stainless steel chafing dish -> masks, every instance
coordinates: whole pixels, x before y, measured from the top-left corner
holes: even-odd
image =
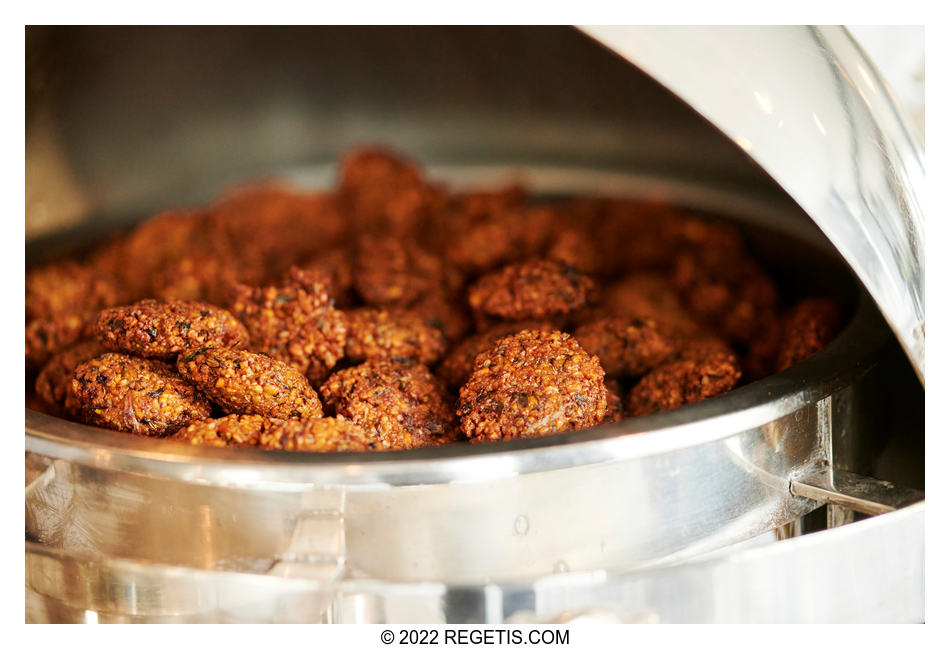
[[[842,29],[815,28],[215,28],[29,29],[27,41],[27,263],[52,256],[169,203],[206,199],[229,182],[267,173],[313,187],[329,184],[335,154],[356,142],[384,141],[413,154],[457,187],[518,179],[539,193],[652,195],[726,214],[744,229],[754,248],[788,281],[822,285],[853,306],[850,323],[834,343],[798,366],[702,404],[585,431],[534,440],[375,454],[315,455],[193,447],[123,435],[26,411],[26,616],[29,621],[540,621],[589,617],[630,621],[907,621],[923,619],[922,382],[924,353],[922,249],[923,221],[916,193],[923,174],[920,148],[871,64]]]

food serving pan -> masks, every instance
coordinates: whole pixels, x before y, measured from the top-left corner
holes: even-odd
[[[791,287],[821,286],[850,306],[850,323],[829,347],[795,367],[704,403],[589,430],[533,440],[383,453],[321,455],[194,447],[118,434],[26,410],[28,620],[191,620],[195,621],[370,620],[483,620],[562,614],[580,601],[599,601],[589,575],[666,575],[683,561],[795,522],[826,501],[843,521],[842,508],[879,515],[920,499],[919,493],[855,475],[888,469],[879,460],[899,435],[919,437],[919,431],[896,431],[878,393],[907,394],[912,408],[922,399],[912,368],[921,370],[911,350],[877,292],[863,288],[860,274],[784,190],[729,139],[648,77],[576,30],[501,29],[497,30],[41,29],[28,34],[28,262],[62,255],[69,246],[131,222],[164,203],[203,200],[229,182],[254,175],[280,176],[304,186],[328,186],[333,172],[323,163],[354,141],[383,141],[411,152],[456,187],[483,186],[516,179],[538,194],[650,196],[721,213],[742,227],[759,257]],[[541,606],[536,594],[553,579],[568,592],[588,594]],[[904,238],[917,242],[920,223],[910,219]],[[376,74],[381,56],[393,51],[386,76]],[[913,192],[900,183],[884,190]],[[904,515],[902,529],[919,521]]]

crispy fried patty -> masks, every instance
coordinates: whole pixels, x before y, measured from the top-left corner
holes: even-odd
[[[583,306],[587,303],[594,286],[592,280],[567,264],[556,261],[535,259],[505,267],[499,271],[482,276],[469,289],[469,305],[476,311],[503,319],[542,319],[566,314]]]
[[[79,365],[108,351],[95,339],[86,339],[71,346],[51,358],[45,365],[37,377],[35,388],[37,393],[44,401],[55,410],[64,412],[74,417],[80,417],[81,413],[73,386],[73,378],[75,370]]]
[[[205,303],[174,300],[162,301],[147,299],[131,305],[105,309],[99,313],[96,332],[101,344],[112,350],[144,357],[170,360],[186,350],[204,346],[246,348],[249,336],[244,326],[229,312]]]
[[[674,337],[664,332],[651,320],[634,319],[630,321],[608,316],[578,327],[574,334],[578,341],[587,352],[598,357],[607,375],[611,377],[628,376],[640,376],[671,356],[676,349],[677,343]]]
[[[841,309],[835,301],[825,298],[807,298],[796,304],[785,317],[784,324],[776,358],[776,371],[780,371],[800,362],[823,348],[831,341],[841,328]]]
[[[302,374],[293,368],[277,360],[264,355],[235,349],[203,347],[183,354],[177,360],[178,369],[182,376],[196,386],[225,411],[232,414],[256,414],[269,417],[284,418],[296,418],[322,415],[322,406],[316,393]]]
[[[441,382],[423,365],[406,361],[380,359],[365,362],[359,365],[336,372],[320,387],[320,393],[330,410],[351,420],[370,432],[377,441],[377,448],[405,449],[446,443],[455,437],[452,412],[448,394]]]
[[[342,357],[347,334],[345,315],[332,306],[323,273],[292,267],[286,281],[279,286],[252,287],[240,285],[236,289],[236,296],[231,309],[247,328],[250,338],[250,347],[253,351],[266,354],[293,367],[315,382],[322,381]]]
[[[209,419],[192,424],[176,433],[175,439],[196,445],[258,447],[265,449],[321,452],[344,451],[365,451],[375,449],[376,442],[364,429],[342,417],[311,417],[300,420],[271,418],[258,415],[236,415],[232,414],[218,419]]]
[[[115,430],[151,436],[164,436],[191,422],[209,417],[211,409],[208,400],[170,366],[162,361],[138,358],[116,353],[106,353],[76,367],[72,386],[80,409],[86,422]]]
[[[627,412],[633,416],[640,416],[668,410],[692,403],[702,401],[729,391],[735,386],[741,375],[736,357],[731,353],[714,351],[709,353],[695,353],[660,365],[644,376],[629,392],[625,406]]]
[[[433,363],[441,357],[446,347],[445,338],[439,330],[426,324],[420,316],[404,311],[393,311],[382,309],[363,308],[350,311],[346,314],[347,324],[346,357],[357,362],[374,359],[405,359],[426,364]]]
[[[607,390],[604,383],[604,372],[598,360],[586,353],[576,340],[566,333],[525,330],[497,341],[491,349],[478,355],[475,361],[473,374],[461,389],[458,410],[463,432],[471,439],[479,441],[548,435],[568,430],[595,426],[603,420],[607,409]]]

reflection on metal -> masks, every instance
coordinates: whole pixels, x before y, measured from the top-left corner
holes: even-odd
[[[917,490],[900,486],[838,469],[818,467],[803,475],[796,476],[791,482],[791,494],[872,516],[884,514],[923,500],[924,494]]]
[[[890,323],[923,382],[925,346],[924,323],[924,217],[921,206],[924,177],[923,151],[916,134],[889,93],[877,91],[885,85],[874,67],[843,27],[676,27],[610,26],[584,28],[585,32],[628,59],[690,104],[758,162],[811,216],[859,276]]]
[[[329,585],[318,581],[167,566],[112,558],[93,561],[75,553],[27,542],[27,621],[82,621],[95,611],[99,622],[297,622],[318,621],[380,623],[499,622],[540,622],[588,619],[636,622],[923,622],[923,551],[924,503],[835,529],[657,570],[565,573],[531,581],[466,585],[425,582],[399,583],[351,577]],[[329,599],[327,609],[312,603]]]

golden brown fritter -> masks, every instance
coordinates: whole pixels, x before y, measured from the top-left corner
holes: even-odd
[[[320,452],[373,450],[376,441],[359,426],[341,417],[330,418],[314,417],[301,420],[269,418],[258,415],[233,415],[194,423],[176,433],[174,439],[195,445],[253,447],[272,449]]]
[[[602,423],[611,423],[621,421],[624,415],[621,394],[621,386],[618,380],[613,379],[609,379],[604,382],[607,389],[607,409]]]
[[[320,393],[330,410],[360,425],[373,436],[379,449],[402,449],[443,444],[453,440],[456,435],[453,425],[453,415],[448,394],[444,387],[424,365],[396,360],[373,360],[334,373],[320,388]]]
[[[258,415],[238,415],[233,414],[218,418],[210,418],[192,423],[186,427],[180,429],[172,438],[195,445],[222,447],[228,446],[247,447],[259,446],[262,431],[276,422],[282,422],[287,420],[265,417]]]
[[[483,331],[476,333],[461,341],[449,350],[438,367],[437,373],[450,387],[457,388],[464,384],[472,374],[475,360],[479,354],[491,348],[494,342],[504,337],[526,330],[547,331],[557,328],[549,322],[526,320],[514,322],[504,322],[494,325]]]
[[[304,374],[310,381],[319,382],[327,377],[329,372],[343,356],[347,335],[345,314],[333,307],[321,272],[292,267],[286,281],[279,286],[252,287],[240,285],[235,288],[236,297],[230,309],[245,325],[250,336],[250,348],[287,364]]]
[[[743,250],[741,238],[734,229],[720,222],[711,222],[695,212],[652,200],[630,199],[582,199],[571,204],[566,209],[581,221],[599,244],[602,269],[611,272],[634,271],[667,272],[675,255],[685,250],[714,248],[739,253]]]
[[[109,278],[99,275],[90,267],[71,261],[66,261],[46,265],[26,272],[25,308],[27,320],[40,319],[51,319],[61,316],[80,314],[95,310],[117,303],[120,298],[120,291],[115,282]]]
[[[235,349],[202,347],[183,354],[178,358],[177,367],[182,376],[195,385],[226,412],[233,414],[256,414],[269,417],[284,418],[296,418],[322,415],[322,406],[316,393],[303,375],[288,365],[264,355]]]
[[[626,412],[632,416],[640,416],[668,410],[710,398],[729,391],[735,386],[741,375],[736,357],[732,353],[714,352],[705,354],[689,353],[658,366],[642,378],[629,392],[626,403]]]
[[[555,221],[555,213],[551,208],[542,206],[529,206],[525,204],[523,190],[519,187],[508,187],[498,191],[486,191],[455,195],[449,198],[445,208],[432,225],[430,236],[433,249],[441,249],[446,259],[466,273],[479,274],[516,260],[540,254],[548,240]]]
[[[776,356],[783,331],[781,319],[775,314],[771,313],[764,313],[760,320],[758,330],[753,339],[748,342],[745,354],[742,358],[743,379],[745,382],[758,380],[773,373],[775,369]]]
[[[438,290],[442,279],[442,265],[440,261],[409,239],[401,239],[394,237],[365,236],[360,239],[354,266],[354,281],[357,292],[367,304],[381,306],[408,306],[426,294]]]
[[[266,449],[317,452],[350,452],[376,450],[378,443],[377,438],[362,427],[340,416],[334,417],[313,417],[301,420],[287,420],[264,431],[261,436],[260,447]]]
[[[249,337],[246,328],[229,312],[206,303],[182,301],[162,301],[147,299],[131,305],[105,309],[98,314],[96,334],[101,343],[109,349],[149,358],[172,359],[186,350],[204,346],[215,347],[247,347]]]
[[[26,366],[28,370],[41,368],[52,356],[64,350],[81,339],[94,334],[95,313],[79,315],[69,314],[33,320],[26,325],[25,332],[25,352]]]
[[[654,321],[641,319],[627,320],[614,317],[605,317],[580,326],[574,333],[576,339],[587,352],[598,357],[608,377],[633,376],[640,376],[670,357],[676,349],[678,342],[675,337],[663,332]]]
[[[155,273],[150,294],[156,298],[165,301],[181,301],[204,302],[219,306],[226,307],[231,300],[232,286],[243,279],[238,258],[210,255],[205,252],[186,254],[179,259],[172,261]]]
[[[426,294],[405,311],[419,317],[429,326],[439,330],[448,342],[453,342],[459,340],[471,329],[472,323],[469,313],[467,304],[462,296],[458,296],[447,290],[441,290]]]
[[[550,260],[559,261],[588,274],[595,274],[604,271],[605,260],[602,252],[590,233],[577,227],[564,227],[554,232],[552,239],[548,245],[545,257]]]
[[[735,355],[734,350],[723,338],[714,333],[708,332],[701,332],[693,336],[682,339],[676,352],[668,359],[669,361],[689,359],[700,360],[706,357],[718,354],[727,355]]]
[[[325,286],[329,295],[335,306],[346,305],[350,300],[349,295],[353,285],[353,263],[350,253],[342,248],[336,248],[329,250],[323,251],[310,258],[300,265],[301,269],[309,272]]]
[[[666,225],[678,217],[677,213],[667,205],[647,201],[622,199],[582,198],[570,202],[562,207],[562,213],[569,215],[572,221],[589,233],[597,241],[599,269],[614,274],[626,270],[662,270],[668,259],[671,250],[666,240]]]
[[[94,254],[92,266],[100,276],[115,278],[130,299],[150,297],[154,279],[165,267],[178,259],[201,239],[203,213],[183,211],[166,211],[151,217],[137,226],[127,235],[115,240]]]
[[[88,423],[120,431],[150,436],[164,436],[191,422],[207,418],[211,409],[208,400],[164,362],[139,358],[115,353],[106,353],[76,367],[72,387],[84,418]]]
[[[211,206],[202,233],[208,241],[203,246],[226,251],[232,256],[241,260],[241,268],[248,271],[249,276],[241,279],[245,284],[272,281],[291,266],[310,258],[315,254],[339,244],[348,226],[347,219],[333,194],[295,192],[278,184],[244,187],[230,193]]]
[[[598,425],[603,419],[607,408],[607,390],[604,383],[604,373],[597,359],[586,353],[575,339],[565,333],[526,330],[497,341],[491,349],[478,355],[475,362],[473,374],[461,389],[458,410],[463,432],[472,440],[480,441],[541,436]]]
[[[784,317],[784,324],[776,358],[776,371],[781,371],[804,360],[823,348],[834,339],[841,327],[841,310],[835,301],[825,298],[806,298],[797,303]]]
[[[701,328],[696,318],[689,314],[682,302],[675,287],[669,279],[657,273],[631,273],[608,285],[603,290],[599,306],[595,308],[596,314],[591,319],[606,316],[613,316],[629,319],[642,319],[653,320],[664,330],[677,335],[689,335],[698,332]]]
[[[72,383],[75,369],[81,364],[108,351],[96,339],[86,339],[75,344],[53,356],[43,367],[36,380],[35,387],[37,393],[47,405],[51,406],[55,411],[64,412],[70,416],[78,418],[81,414]]]
[[[748,343],[754,338],[764,317],[775,312],[777,304],[777,292],[774,284],[751,258],[728,249],[702,248],[677,255],[673,279],[689,309],[701,319],[714,327],[732,342]]]
[[[369,308],[362,308],[347,312],[346,358],[357,362],[375,359],[403,359],[425,364],[433,363],[441,357],[446,347],[446,340],[439,330],[429,326],[418,316],[408,312]]]
[[[566,314],[586,305],[594,287],[592,280],[567,264],[548,260],[533,259],[528,261],[508,266],[496,272],[482,276],[469,289],[469,303],[473,310],[492,316],[511,320],[530,319],[542,319]]]
[[[368,148],[351,151],[342,159],[340,179],[340,192],[343,203],[353,216],[357,227],[357,231],[406,234],[414,230],[443,201],[441,192],[426,185],[418,168],[390,151]]]

